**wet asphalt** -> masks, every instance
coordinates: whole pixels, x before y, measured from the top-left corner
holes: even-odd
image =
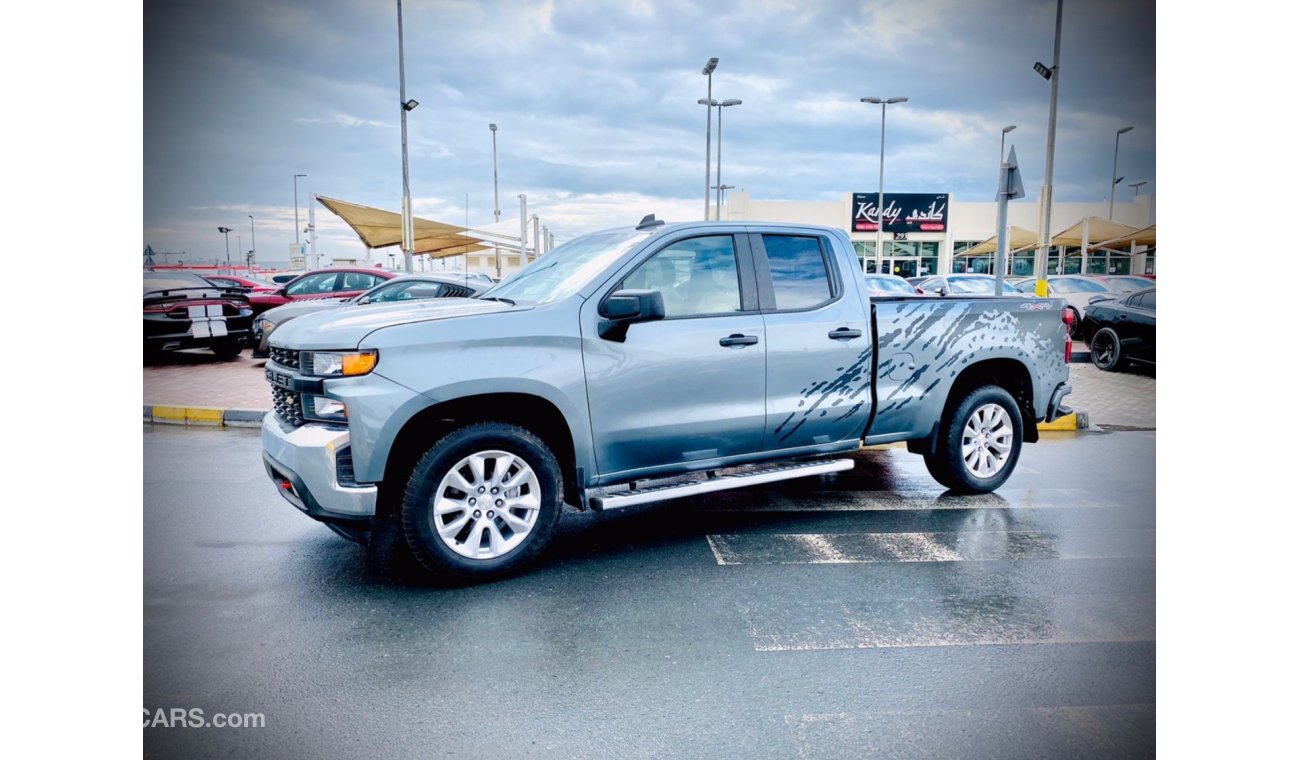
[[[1155,432],[1057,434],[1024,449],[1019,468],[998,495],[979,497],[944,496],[916,457],[897,449],[862,452],[851,472],[606,513],[565,513],[556,541],[536,569],[513,579],[467,588],[439,588],[398,569],[374,570],[363,551],[302,515],[278,496],[262,469],[257,431],[144,426],[144,708],[264,714],[265,728],[145,728],[145,753],[154,757],[520,757],[859,758],[863,757],[1056,758],[1149,757],[1155,751]]]

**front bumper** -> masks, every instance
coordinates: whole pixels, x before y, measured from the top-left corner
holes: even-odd
[[[316,423],[310,423],[295,428],[284,423],[271,412],[263,418],[262,437],[264,466],[283,497],[301,511],[322,522],[360,527],[367,526],[376,513],[378,489],[376,485],[340,483],[339,453],[350,455],[349,433],[346,428]]]

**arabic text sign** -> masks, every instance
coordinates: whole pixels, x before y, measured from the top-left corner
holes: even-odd
[[[944,232],[947,228],[949,194],[913,193],[885,193],[884,198],[884,232]],[[880,216],[877,206],[878,193],[854,193],[852,204],[852,231],[876,231]]]

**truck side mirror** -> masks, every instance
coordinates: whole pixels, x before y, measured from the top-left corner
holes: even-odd
[[[625,339],[628,327],[632,324],[639,322],[654,321],[664,319],[666,315],[662,293],[654,290],[630,289],[617,290],[607,297],[599,306],[598,313],[606,319],[599,326],[600,338],[622,343]]]

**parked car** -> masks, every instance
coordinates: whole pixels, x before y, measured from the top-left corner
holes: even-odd
[[[954,295],[993,295],[995,291],[995,277],[991,275],[979,274],[951,274],[930,276],[922,280],[917,286],[922,291],[927,294],[943,296]]]
[[[293,301],[316,299],[347,298],[356,296],[382,282],[396,277],[397,273],[385,270],[364,268],[330,268],[304,273],[274,291],[250,294],[250,301],[256,315]]]
[[[229,359],[237,355],[249,339],[252,314],[248,296],[236,289],[217,286],[197,274],[181,271],[154,272],[143,272],[143,345],[146,356],[159,352],[208,347],[220,358]]]
[[[301,276],[304,272],[283,272],[267,275],[265,278],[278,286],[286,284]]]
[[[483,273],[449,270],[437,270],[426,274],[434,274],[463,282],[467,284],[477,284],[485,288],[490,287],[496,283],[495,279],[489,275]]]
[[[1119,298],[1093,304],[1085,319],[1084,330],[1090,337],[1089,343],[1093,363],[1102,370],[1114,371],[1127,362],[1156,363],[1156,288],[1148,288]]]
[[[749,485],[849,470],[860,445],[906,441],[938,482],[958,493],[985,493],[999,488],[1015,469],[1022,443],[1038,440],[1037,424],[1070,412],[1062,403],[1069,392],[1064,301],[1020,298],[871,299],[849,236],[841,229],[793,224],[706,222],[666,225],[649,216],[636,226],[595,233],[570,241],[475,299],[451,299],[339,309],[296,318],[272,335],[266,371],[275,409],[262,420],[263,463],[277,491],[298,510],[356,541],[367,541],[372,531],[404,541],[427,570],[445,579],[483,580],[514,572],[542,552],[554,533],[564,501],[579,509],[607,510]]]
[[[907,296],[921,294],[922,290],[900,276],[887,274],[867,274],[864,278],[869,296]]]
[[[1153,287],[1153,280],[1145,276],[1133,275],[1103,275],[1095,278],[1113,292],[1120,293],[1129,293]]]
[[[1078,334],[1088,310],[1089,302],[1094,295],[1111,293],[1106,286],[1094,278],[1081,275],[1059,275],[1047,277],[1049,297],[1064,299],[1073,313],[1073,319],[1070,326],[1072,337]],[[1036,280],[1030,278],[1014,286],[1022,292],[1031,294],[1035,292]]]
[[[245,292],[264,292],[277,290],[281,286],[268,280],[250,277],[224,274],[222,275],[203,275],[206,280],[222,287],[237,288]]]
[[[449,277],[437,274],[399,276],[382,282],[374,287],[352,298],[304,300],[273,308],[257,316],[253,322],[253,358],[268,358],[269,338],[275,330],[294,318],[307,314],[347,306],[356,306],[374,303],[402,302],[435,298],[470,298],[488,289],[476,281],[466,284],[460,277]]]

